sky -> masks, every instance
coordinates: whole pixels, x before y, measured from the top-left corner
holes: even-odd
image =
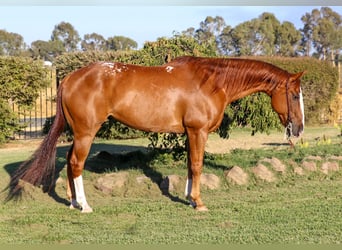
[[[172,37],[173,33],[183,31],[190,27],[198,28],[201,21],[204,21],[207,16],[222,16],[227,24],[233,27],[240,23],[257,17],[264,12],[268,12],[273,13],[280,22],[289,21],[293,23],[298,29],[302,27],[301,17],[307,12],[311,12],[315,8],[321,8],[321,6],[206,6],[120,6],[114,5],[84,6],[80,5],[76,6],[6,6],[0,5],[0,29],[4,29],[8,32],[13,32],[22,35],[26,44],[30,45],[32,41],[41,40],[48,41],[55,26],[63,21],[71,23],[83,39],[84,34],[89,34],[94,32],[100,34],[105,38],[116,36],[125,36],[135,40],[138,44],[140,49],[146,41],[154,41],[160,37]],[[342,15],[342,6],[331,6],[332,9]]]

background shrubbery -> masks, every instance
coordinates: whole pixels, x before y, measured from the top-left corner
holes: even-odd
[[[16,114],[13,112],[11,107],[14,105],[21,107],[29,108],[38,97],[40,89],[50,84],[50,80],[48,80],[48,75],[49,71],[43,66],[43,62],[39,60],[35,60],[26,57],[22,57],[0,56],[0,144],[12,136],[14,131],[17,131],[20,127]]]

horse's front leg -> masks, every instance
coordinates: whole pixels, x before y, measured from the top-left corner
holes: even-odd
[[[196,210],[201,211],[208,211],[207,207],[203,203],[200,196],[200,179],[202,171],[204,151],[206,142],[208,137],[208,132],[203,130],[187,129],[188,143],[188,177],[186,185],[185,194],[188,199],[189,199],[190,203]]]

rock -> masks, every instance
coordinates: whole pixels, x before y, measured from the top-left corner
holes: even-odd
[[[167,193],[172,192],[177,190],[177,186],[179,186],[181,181],[181,177],[177,175],[169,175],[164,178],[160,184],[160,188],[163,192]]]
[[[317,171],[316,163],[311,161],[304,161],[302,164],[303,168],[308,171],[312,172]]]
[[[219,187],[220,182],[220,178],[214,174],[202,174],[200,180],[201,185],[206,187],[211,190],[218,189]]]
[[[321,170],[324,174],[328,174],[330,172],[334,172],[339,171],[339,166],[337,162],[324,162],[322,165]]]
[[[303,176],[304,175],[304,171],[303,168],[299,167],[294,167],[294,173],[298,175]]]
[[[261,159],[262,162],[266,162],[270,163],[274,170],[283,174],[286,172],[286,167],[278,158],[274,157],[270,158],[272,159],[266,158],[265,157],[262,161]]]
[[[276,181],[276,179],[274,175],[267,167],[260,163],[252,169],[252,172],[259,178],[267,182],[272,182]]]
[[[235,166],[232,168],[224,172],[225,177],[228,181],[238,185],[244,185],[248,184],[249,177],[247,173],[245,173],[239,166]]]
[[[320,161],[323,159],[319,156],[307,156],[307,158],[306,156],[304,160],[308,160],[313,161],[311,160]]]
[[[106,194],[110,194],[115,190],[113,189],[122,188],[128,180],[129,175],[128,172],[119,172],[117,173],[113,173],[104,175],[104,176],[99,178],[96,183],[95,186],[95,187],[101,191]]]
[[[146,177],[148,176],[143,175],[141,176],[136,177],[136,182],[139,184],[143,184],[151,180],[149,179],[151,178]]]
[[[341,161],[342,161],[342,156],[330,156],[328,159],[330,160]]]
[[[179,192],[184,192],[186,180],[183,178],[177,175],[169,175],[164,178],[160,184],[160,188],[163,192],[164,193],[176,192],[181,193]],[[203,174],[201,175],[200,184],[203,186],[209,189],[217,189],[219,186],[220,181],[219,177],[213,174]]]

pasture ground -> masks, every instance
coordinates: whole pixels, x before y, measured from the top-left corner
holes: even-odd
[[[176,192],[166,196],[161,194],[160,190],[154,190],[152,182],[150,191],[144,191],[128,184],[124,193],[108,195],[101,192],[95,188],[96,180],[107,173],[114,172],[127,171],[133,176],[145,175],[154,180],[170,174],[186,175],[186,161],[176,161],[168,154],[158,154],[148,158],[141,154],[133,154],[138,150],[146,151],[147,140],[104,141],[95,140],[87,164],[90,168],[84,172],[85,188],[88,200],[95,211],[91,214],[82,214],[76,210],[69,210],[66,198],[64,181],[56,183],[55,192],[49,195],[44,193],[38,188],[27,185],[25,194],[20,202],[0,203],[0,243],[32,244],[37,243],[84,243],[103,244],[107,243],[124,244],[138,243],[157,244],[199,243],[212,244],[228,243],[233,244],[263,244],[267,243],[284,244],[305,244],[309,243],[332,244],[341,244],[342,226],[342,170],[333,173],[325,174],[319,171],[300,176],[290,171],[284,176],[278,176],[280,181],[269,183],[255,179],[245,186],[231,185],[223,180],[223,172],[236,164],[246,170],[254,166],[260,159],[275,156],[291,168],[291,164],[301,164],[304,158],[310,156],[319,156],[326,160],[332,155],[341,156],[342,139],[339,135],[340,131],[335,128],[320,128],[307,128],[302,141],[297,141],[296,149],[290,149],[283,140],[283,134],[277,131],[272,131],[271,135],[258,134],[252,138],[249,130],[234,130],[229,140],[221,140],[215,135],[211,135],[208,143],[204,169],[204,173],[214,173],[222,178],[220,188],[215,190],[202,189],[202,197],[209,209],[207,213],[199,213],[189,207],[182,194]],[[18,141],[3,145],[0,149],[0,190],[4,189],[9,182],[10,174],[23,160],[30,156],[40,142],[39,141]],[[131,160],[110,164],[96,160],[96,155],[101,151],[121,154],[133,151]],[[57,158],[60,179],[65,179],[65,154],[70,144],[59,144]],[[105,165],[102,171],[97,165]],[[98,171],[93,171],[95,164]],[[2,200],[6,193],[2,193]]]

